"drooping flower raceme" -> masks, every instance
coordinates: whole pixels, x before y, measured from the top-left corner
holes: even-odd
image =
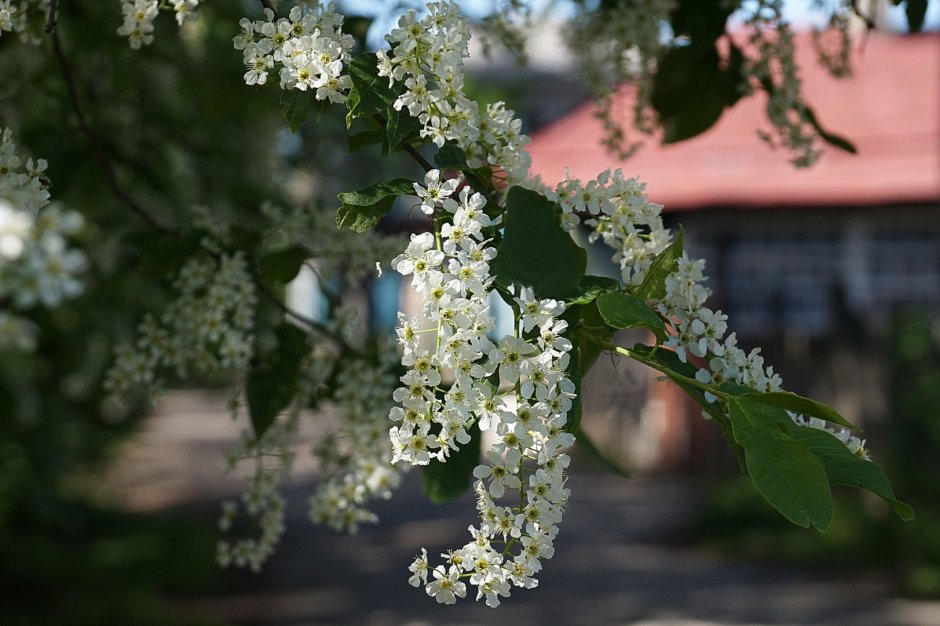
[[[390,86],[400,82],[406,91],[393,103],[396,110],[405,109],[422,124],[421,135],[440,146],[449,141],[455,142],[465,152],[472,167],[487,164],[504,173],[507,185],[518,184],[525,180],[531,160],[524,147],[529,140],[521,131],[521,122],[501,101],[483,107],[464,96],[463,64],[469,53],[470,28],[455,1],[440,1],[427,4],[428,13],[419,19],[415,10],[408,11],[386,38],[392,49],[377,52],[379,76],[388,77]]]
[[[309,515],[314,522],[328,525],[335,529],[355,533],[362,523],[377,523],[379,517],[367,507],[372,499],[389,499],[400,483],[402,475],[411,466],[392,462],[392,447],[387,434],[388,403],[396,382],[391,370],[396,352],[393,343],[387,342],[378,349],[382,356],[378,364],[359,358],[343,363],[336,377],[337,387],[333,395],[339,426],[315,447],[314,452],[321,464],[321,473],[324,477],[309,502]]]
[[[106,376],[105,388],[118,399],[125,399],[139,389],[151,393],[159,391],[162,371],[168,370],[182,376],[193,367],[201,371],[226,370],[244,370],[253,354],[253,335],[256,298],[255,289],[244,256],[240,253],[233,254],[221,253],[217,257],[201,252],[185,263],[177,275],[175,285],[179,296],[169,304],[158,318],[148,314],[140,325],[135,344],[120,344],[115,351],[115,363]],[[213,242],[207,241],[204,245],[213,249]]]
[[[161,9],[172,10],[177,24],[181,27],[185,22],[195,20],[198,16],[196,10],[200,4],[200,0],[172,0],[162,3],[157,0],[121,0],[121,5],[123,16],[123,21],[116,33],[127,38],[131,48],[138,49],[145,45],[149,45],[153,40],[153,23]]]
[[[759,130],[759,136],[771,146],[780,145],[792,153],[791,162],[798,167],[809,167],[820,158],[819,133],[805,114],[807,107],[802,95],[802,84],[795,59],[794,33],[782,16],[783,6],[782,0],[759,0],[749,21],[750,30],[749,39],[758,52],[756,58],[750,60],[747,69],[758,83],[769,86],[767,112],[773,129],[772,133]]]
[[[32,45],[40,45],[44,38],[44,28],[46,24],[50,4],[50,0],[0,0],[0,37],[4,31],[11,31],[17,34],[22,42]]]
[[[466,429],[472,425],[473,407],[492,395],[482,361],[496,347],[487,335],[495,325],[486,302],[493,279],[489,272],[489,264],[496,254],[482,232],[495,224],[481,209],[486,200],[466,187],[460,190],[459,203],[449,198],[454,186],[435,187],[441,173],[434,169],[427,176],[422,201],[433,204],[428,189],[433,189],[440,207],[451,207],[453,214],[445,235],[414,234],[404,253],[393,259],[392,265],[401,275],[410,276],[412,286],[423,297],[425,322],[406,319],[401,313],[398,333],[404,352],[402,363],[410,368],[392,397],[399,406],[392,410],[391,418],[399,423],[390,431],[395,460],[425,466],[432,458],[443,459],[471,439]],[[438,394],[446,373],[453,377],[454,383],[446,394]],[[423,189],[416,185],[419,195]],[[440,430],[432,435],[432,428]]]
[[[494,278],[489,271],[497,250],[488,243],[501,223],[486,198],[455,179],[445,180],[439,170],[430,170],[422,185],[414,184],[423,212],[434,217],[436,232],[413,235],[407,249],[393,261],[393,267],[408,277],[423,300],[422,317],[410,319],[400,313],[398,335],[403,351],[402,364],[409,368],[395,393],[390,434],[395,459],[416,465],[443,462],[473,440],[472,429],[494,431],[495,441],[485,453],[486,463],[474,469],[480,524],[470,527],[471,542],[442,555],[446,562],[432,566],[424,549],[411,566],[410,584],[421,587],[439,602],[449,604],[467,595],[467,583],[477,588],[476,598],[495,608],[513,587],[534,588],[542,559],[550,558],[569,491],[563,486],[569,458],[563,451],[575,441],[564,429],[576,388],[566,374],[572,344],[565,339],[564,304],[550,299],[536,299],[530,289],[515,285],[515,306],[519,312],[512,335],[491,338],[495,323],[488,306]],[[471,167],[488,166],[507,185],[534,185],[527,179],[529,162],[519,120],[500,103],[483,108],[463,95],[462,65],[468,49],[469,29],[455,2],[431,2],[423,18],[409,10],[386,38],[392,48],[378,52],[378,74],[405,88],[393,107],[406,110],[422,124],[421,135],[439,146],[451,141],[463,150]]]
[[[289,476],[295,457],[291,445],[297,430],[302,402],[310,396],[299,393],[286,415],[274,422],[259,439],[248,429],[242,430],[238,444],[227,452],[227,468],[229,473],[235,473],[242,462],[251,464],[252,469],[246,477],[247,489],[238,500],[228,500],[222,503],[223,513],[219,520],[219,529],[225,533],[235,532],[238,519],[244,515],[251,529],[234,539],[223,539],[218,542],[216,560],[221,567],[233,566],[258,572],[274,551],[285,529],[284,521],[286,500],[280,491],[280,483]],[[242,408],[242,400],[237,395],[232,400],[233,418],[238,418]]]
[[[632,117],[629,121],[636,130],[649,136],[656,129],[656,121],[651,102],[657,59],[664,47],[662,26],[676,6],[675,0],[622,0],[609,10],[585,11],[572,19],[565,31],[566,43],[586,80],[594,93],[598,104],[597,116],[603,126],[605,148],[623,158],[631,156],[640,146],[641,142],[628,140],[624,128],[624,120],[617,119],[614,107],[616,90],[628,85],[634,88]]]
[[[317,461],[320,479],[309,499],[309,519],[341,531],[356,532],[360,525],[379,521],[371,508],[373,500],[389,498],[410,466],[392,462],[392,447],[387,435],[388,411],[399,365],[393,338],[379,337],[375,346],[353,348],[366,333],[353,312],[341,306],[341,295],[332,291],[331,278],[344,277],[350,285],[360,283],[378,262],[387,265],[395,248],[401,249],[402,237],[336,231],[333,219],[325,212],[306,207],[289,210],[267,202],[260,210],[273,226],[262,237],[272,251],[294,246],[306,250],[312,259],[304,264],[314,274],[328,303],[322,325],[342,340],[343,346],[313,331],[305,335],[309,352],[304,358],[291,403],[258,438],[250,428],[244,429],[240,442],[227,455],[229,472],[244,476],[248,488],[240,499],[225,501],[219,527],[228,534],[217,546],[217,560],[221,566],[245,567],[257,571],[272,554],[283,532],[284,502],[279,485],[291,476],[300,424],[314,400],[330,426],[310,451]],[[233,399],[233,418],[244,419],[242,391]],[[216,236],[226,240],[228,227],[216,220]]]
[[[474,468],[480,524],[470,527],[472,541],[444,555],[445,563],[431,567],[425,551],[412,565],[411,585],[424,585],[427,594],[448,605],[465,596],[467,582],[477,587],[477,597],[495,608],[513,587],[534,588],[542,559],[552,557],[552,546],[568,495],[563,474],[570,460],[563,451],[575,441],[564,429],[576,388],[566,376],[571,343],[564,339],[563,302],[535,299],[530,289],[520,287],[515,303],[520,312],[514,332],[495,341],[489,337],[495,324],[486,304],[493,282],[489,267],[497,251],[488,245],[487,232],[499,224],[485,213],[486,199],[468,188],[440,182],[440,173],[433,169],[416,189],[424,207],[446,215],[439,233],[414,234],[406,251],[393,261],[394,268],[411,279],[413,287],[424,297],[423,320],[400,317],[399,338],[403,351],[402,363],[409,367],[393,397],[399,405],[392,409],[391,419],[397,423],[389,431],[396,459],[417,465],[447,461],[449,456],[471,441],[470,429],[494,430],[496,439],[485,455],[487,463]]]
[[[694,356],[707,366],[699,368],[696,377],[700,382],[716,385],[731,382],[762,392],[782,389],[782,378],[769,367],[765,367],[759,347],[748,352],[738,346],[736,333],[727,334],[727,315],[705,306],[711,291],[704,286],[704,260],[691,260],[684,254],[678,260],[676,270],[665,280],[666,296],[655,305],[672,330],[663,346],[673,349],[684,363]],[[625,179],[619,170],[601,172],[596,180],[585,183],[572,179],[564,180],[555,191],[564,213],[571,215],[579,211],[590,215],[586,222],[593,230],[589,240],[601,239],[616,251],[612,259],[619,264],[624,283],[629,286],[641,283],[654,257],[670,243],[671,235],[663,226],[660,216],[661,206],[648,201],[644,184],[634,179]],[[869,458],[863,442],[847,430],[829,427],[823,420],[790,413],[796,424],[825,430],[838,438],[857,456]]]
[[[24,163],[19,155],[10,129],[1,129],[0,134],[0,349],[15,348],[28,351],[35,347],[37,328],[21,314],[34,307],[53,308],[83,291],[79,276],[87,267],[87,257],[80,251],[68,246],[67,237],[78,232],[84,222],[78,213],[50,206],[49,183],[44,173],[48,165],[44,159],[29,159]]]

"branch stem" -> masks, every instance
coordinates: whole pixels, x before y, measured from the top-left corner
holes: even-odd
[[[55,28],[57,0],[51,0],[49,19],[46,27],[52,41],[54,54],[67,89],[69,103],[78,122],[79,127],[96,160],[103,171],[113,195],[144,222],[149,227],[163,234],[178,236],[180,231],[161,223],[139,204],[122,186],[117,177],[113,162],[92,128],[85,113],[80,100],[73,71],[65,53],[58,32]],[[308,318],[296,312],[281,301],[257,275],[252,274],[252,279],[259,291],[286,315],[306,325],[312,330],[332,340],[345,350],[348,346],[344,339],[320,322]]]

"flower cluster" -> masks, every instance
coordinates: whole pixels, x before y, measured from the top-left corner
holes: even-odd
[[[600,238],[608,245],[616,250],[613,260],[619,265],[622,279],[626,285],[637,285],[641,283],[652,261],[669,243],[670,233],[664,226],[660,215],[662,206],[649,201],[645,191],[645,184],[634,178],[624,178],[619,169],[612,173],[608,170],[600,174],[597,179],[584,184],[567,176],[553,191],[563,211],[563,223],[570,227],[578,222],[578,215],[587,216],[586,224],[593,229],[588,241],[593,242]]]
[[[396,380],[389,367],[398,363],[393,345],[379,347],[379,351],[386,362],[376,363],[359,358],[341,362],[336,376],[337,386],[332,396],[339,423],[337,429],[331,433],[313,450],[320,463],[320,471],[327,479],[322,480],[309,502],[309,515],[314,522],[328,525],[335,529],[355,533],[361,523],[377,523],[378,517],[366,507],[368,502],[377,498],[388,499],[400,484],[402,473],[409,467],[392,465],[392,449],[387,434],[388,405]],[[394,362],[388,362],[390,355]]]
[[[813,31],[813,41],[817,54],[818,62],[829,71],[830,75],[836,78],[843,78],[852,76],[853,70],[850,54],[851,50],[851,36],[850,29],[852,21],[852,8],[847,4],[840,3],[833,11],[827,28]]]
[[[253,352],[253,334],[256,297],[253,283],[244,256],[239,253],[234,255],[220,254],[217,258],[204,253],[190,258],[178,273],[175,287],[180,295],[165,308],[159,319],[149,315],[140,324],[136,345],[121,344],[115,349],[115,363],[106,376],[105,387],[113,397],[128,398],[134,390],[141,388],[153,392],[159,389],[158,370],[164,368],[172,370],[182,377],[192,365],[205,372],[221,368],[238,370],[246,367]]]
[[[769,367],[765,367],[759,347],[747,352],[738,346],[736,333],[727,334],[727,315],[705,306],[711,291],[703,285],[705,260],[691,260],[684,253],[677,263],[677,268],[665,281],[666,295],[655,307],[668,322],[672,331],[664,345],[674,350],[684,363],[692,355],[708,364],[695,374],[700,382],[713,385],[731,382],[763,392],[781,390],[782,378]],[[633,179],[624,179],[620,169],[612,173],[608,170],[586,184],[574,179],[566,179],[557,189],[558,199],[566,214],[578,211],[591,215],[585,222],[593,228],[590,240],[601,239],[616,251],[613,258],[620,266],[625,285],[640,285],[653,258],[670,243],[670,234],[663,226],[660,216],[661,206],[648,201],[644,185]],[[843,441],[852,452],[864,458],[869,458],[863,441],[841,429],[830,429],[823,420],[790,414],[797,424],[826,430]],[[710,394],[706,394],[710,401],[716,399]]]
[[[553,300],[538,300],[524,287],[515,301],[520,308],[520,333],[502,338],[489,353],[482,371],[498,371],[501,382],[508,384],[508,391],[487,393],[464,409],[483,427],[495,430],[496,439],[486,453],[487,463],[474,468],[479,526],[470,526],[471,541],[460,548],[442,554],[445,563],[432,567],[425,550],[410,566],[412,586],[424,585],[426,593],[442,603],[449,604],[466,595],[466,581],[477,587],[476,600],[484,599],[488,606],[495,607],[512,592],[510,587],[535,588],[542,560],[553,557],[553,546],[569,495],[565,486],[565,471],[571,459],[562,451],[574,443],[574,436],[564,430],[574,394],[574,385],[565,375],[571,343],[562,336],[567,324],[558,318],[565,306]]]
[[[472,406],[481,407],[494,399],[487,378],[491,373],[479,362],[496,348],[487,336],[495,324],[486,304],[492,280],[489,266],[497,251],[489,245],[483,230],[495,225],[483,210],[486,202],[483,196],[465,187],[460,190],[457,201],[452,197],[458,184],[456,178],[442,183],[438,169],[426,174],[425,186],[415,185],[424,210],[429,213],[440,207],[453,214],[452,220],[445,224],[438,238],[432,233],[413,234],[405,252],[394,259],[392,265],[401,275],[412,276],[412,286],[423,296],[425,322],[417,319],[407,320],[401,313],[398,334],[405,353],[401,362],[409,369],[392,398],[402,405],[392,410],[391,419],[401,423],[390,430],[395,460],[424,465],[434,458],[445,460],[451,451],[471,441],[466,429],[472,424]],[[448,371],[455,380],[442,400],[437,393]],[[428,334],[433,342],[421,340]],[[440,431],[432,435],[432,427]]]
[[[422,123],[421,136],[431,139],[438,147],[451,140],[464,150],[472,166],[487,164],[505,172],[508,184],[516,184],[524,179],[531,160],[524,147],[529,138],[521,133],[521,122],[500,102],[481,107],[463,94],[464,77],[462,71],[464,60],[469,54],[470,27],[453,0],[428,3],[428,13],[419,20],[416,11],[409,11],[399,19],[397,26],[386,38],[391,47],[390,51],[381,50],[377,53],[379,76],[388,77],[390,86],[400,82],[405,92],[393,103],[396,110],[405,109]]]
[[[565,35],[568,47],[597,100],[597,116],[603,125],[605,146],[622,160],[632,156],[642,143],[629,140],[615,106],[623,98],[616,93],[624,86],[630,87],[629,100],[633,109],[629,122],[636,131],[648,135],[654,133],[658,125],[651,98],[654,84],[664,53],[674,46],[688,44],[677,36],[685,37],[688,33],[667,33],[676,5],[676,0],[620,0],[578,13],[566,26]],[[761,0],[751,3],[730,0],[724,3],[728,9],[739,9],[736,15],[748,33],[748,46],[742,46],[747,56],[738,88],[745,94],[759,88],[766,91],[770,100],[767,110],[773,132],[759,131],[759,136],[772,147],[780,145],[791,153],[795,167],[807,167],[815,163],[821,153],[818,143],[820,132],[809,119],[794,58],[793,32],[782,14],[783,0]],[[813,10],[830,12],[829,27],[813,36],[819,62],[835,77],[851,76],[849,28],[854,4],[841,0],[813,2]]]
[[[266,237],[273,246],[301,246],[309,251],[319,276],[342,277],[351,285],[375,271],[375,265],[387,266],[393,257],[397,255],[405,244],[405,238],[400,235],[379,234],[373,231],[357,233],[347,229],[337,229],[335,222],[335,214],[326,211],[309,208],[286,210],[271,203],[261,205],[261,212],[277,226]]]
[[[279,488],[280,484],[290,473],[295,456],[290,447],[298,428],[300,410],[309,394],[298,394],[300,399],[295,399],[287,415],[275,421],[259,439],[248,429],[242,430],[239,443],[227,453],[228,473],[234,473],[243,461],[252,463],[252,469],[247,478],[248,488],[239,500],[228,500],[223,503],[219,526],[221,532],[232,532],[240,512],[250,521],[251,530],[235,541],[221,540],[217,543],[217,561],[222,568],[231,566],[259,571],[264,563],[273,553],[285,529],[284,521],[286,501]],[[237,396],[232,399],[232,417],[237,420],[241,406]]]
[[[819,135],[805,114],[806,106],[802,96],[802,86],[794,56],[795,49],[793,32],[782,16],[782,0],[759,0],[750,21],[750,42],[757,51],[757,57],[748,60],[747,71],[768,93],[767,113],[773,128],[773,134],[761,130],[758,135],[771,146],[781,145],[792,153],[791,162],[797,167],[809,167],[817,161],[821,154],[818,144]]]
[[[50,0],[0,0],[0,37],[4,31],[16,32],[22,41],[34,45],[39,45],[42,40],[43,31],[49,10]]]
[[[49,182],[44,175],[47,165],[44,159],[21,161],[10,128],[0,131],[0,307],[26,312],[34,306],[53,308],[83,291],[77,276],[87,267],[87,259],[83,253],[68,246],[67,237],[76,233],[84,223],[78,213],[50,206]],[[35,345],[36,328],[30,322],[11,312],[0,310],[0,349],[12,347],[23,350],[32,350]]]
[[[165,4],[158,3],[158,0],[121,0],[123,19],[122,25],[117,29],[117,34],[127,38],[132,49],[139,49],[144,45],[149,45],[153,40],[153,23],[161,8],[171,9],[174,13],[177,23],[180,27],[186,22],[197,18],[196,10],[201,0],[172,0]]]
[[[344,17],[336,11],[332,2],[325,7],[317,2],[312,10],[306,11],[299,6],[292,7],[287,18],[279,18],[269,9],[265,9],[265,19],[254,21],[244,18],[239,22],[243,32],[234,38],[234,48],[243,52],[243,59],[246,69],[244,79],[247,85],[265,85],[269,74],[277,68],[281,89],[311,90],[317,99],[340,103],[346,100],[345,92],[351,85],[350,77],[344,71],[355,39],[342,31]]]
[[[783,380],[771,367],[766,367],[759,348],[753,348],[749,352],[739,347],[735,332],[727,333],[727,316],[719,310],[714,311],[704,305],[711,292],[701,284],[704,280],[704,260],[690,260],[684,254],[678,261],[677,270],[666,279],[666,296],[658,306],[659,311],[671,321],[674,332],[665,345],[673,347],[684,362],[688,353],[703,360],[708,365],[697,370],[696,379],[704,383],[717,386],[729,381],[761,392],[782,390]],[[870,458],[864,441],[843,428],[832,428],[823,420],[804,416],[791,412],[790,416],[798,425],[825,430],[842,441],[853,454],[865,459]],[[706,398],[713,402],[715,397],[706,392]]]
[[[529,289],[521,288],[514,302],[520,313],[515,332],[494,342],[487,336],[495,325],[486,305],[493,278],[488,269],[497,252],[488,245],[486,231],[497,224],[485,212],[486,199],[465,186],[457,192],[458,180],[441,181],[438,170],[427,173],[424,186],[414,185],[426,213],[441,212],[445,217],[438,237],[430,233],[413,235],[406,251],[392,262],[400,273],[412,276],[412,285],[424,297],[424,320],[401,318],[398,334],[404,351],[402,363],[409,367],[393,397],[400,405],[392,409],[390,418],[399,423],[390,430],[395,459],[417,465],[446,460],[451,453],[472,441],[468,429],[495,430],[496,440],[487,452],[488,463],[474,469],[481,524],[470,528],[473,541],[444,555],[448,563],[431,568],[425,551],[412,565],[411,585],[425,585],[426,592],[444,604],[466,595],[466,579],[478,589],[477,597],[495,608],[514,586],[534,588],[542,559],[549,557],[569,492],[564,488],[564,471],[570,459],[562,452],[575,438],[563,429],[576,392],[573,382],[565,376],[572,344],[563,336],[568,324],[559,318],[565,307],[555,300],[536,300]],[[498,504],[509,489],[519,492],[515,507]]]
[[[628,158],[641,146],[640,142],[628,142],[622,125],[616,118],[614,111],[614,93],[621,85],[630,85],[634,90],[632,125],[638,131],[649,136],[656,128],[656,120],[651,104],[652,88],[659,54],[663,48],[662,24],[667,21],[676,4],[675,0],[623,0],[611,8],[582,13],[572,19],[566,30],[566,42],[589,86],[596,95],[598,103],[597,116],[603,124],[605,148],[622,158]]]

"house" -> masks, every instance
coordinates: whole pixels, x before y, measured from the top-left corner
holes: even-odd
[[[884,367],[877,357],[878,343],[893,312],[914,306],[940,315],[940,33],[894,36],[873,33],[854,50],[855,77],[836,81],[816,63],[808,36],[798,39],[798,56],[807,99],[825,128],[848,138],[859,148],[856,156],[830,148],[813,168],[799,171],[788,163],[786,152],[771,150],[755,136],[758,128],[767,128],[763,95],[743,99],[704,134],[679,144],[661,146],[650,140],[631,160],[620,162],[601,148],[601,127],[589,102],[536,133],[532,142],[533,172],[550,184],[562,179],[566,170],[587,181],[609,166],[646,181],[650,199],[663,205],[669,223],[685,225],[688,254],[705,259],[716,306],[726,312],[743,345],[762,345],[767,358],[783,375],[787,388],[831,402],[849,418],[873,425],[886,416]],[[716,433],[669,388],[657,388],[635,368],[602,362],[586,388],[613,397],[591,402],[584,422],[612,453],[640,466],[676,469],[708,466]]]

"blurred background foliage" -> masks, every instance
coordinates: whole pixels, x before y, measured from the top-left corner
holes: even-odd
[[[42,329],[38,350],[31,354],[4,354],[0,360],[0,609],[0,623],[176,623],[155,612],[157,592],[207,589],[220,579],[214,560],[215,525],[137,517],[113,512],[108,501],[90,503],[79,478],[107,462],[117,442],[135,430],[146,413],[143,402],[129,409],[108,404],[100,385],[116,343],[131,340],[143,313],[158,311],[171,295],[165,269],[183,261],[183,244],[148,228],[113,192],[96,153],[81,132],[49,38],[34,46],[21,43],[14,34],[5,33],[0,42],[0,126],[12,127],[22,155],[48,159],[53,201],[81,211],[87,222],[78,244],[91,259],[83,296],[50,313],[38,308],[27,313]],[[154,44],[136,52],[114,31],[120,23],[120,2],[60,1],[57,29],[83,111],[102,149],[111,157],[117,182],[162,225],[183,230],[191,226],[194,205],[207,207],[211,220],[227,220],[250,232],[266,226],[258,207],[266,200],[283,205],[317,203],[342,189],[341,173],[363,164],[347,156],[341,110],[326,110],[323,124],[307,124],[299,136],[287,135],[278,107],[279,89],[253,89],[243,85],[241,55],[231,47],[238,21],[249,9],[248,3],[204,3],[200,20],[179,31],[170,14],[157,19]]]
[[[23,154],[48,159],[53,200],[81,211],[88,223],[78,243],[91,258],[84,295],[53,311],[29,311],[42,330],[38,351],[27,355],[3,354],[0,365],[0,624],[181,623],[160,610],[160,594],[208,592],[222,583],[213,558],[216,534],[214,524],[120,514],[106,501],[90,501],[81,478],[107,462],[117,443],[136,430],[147,411],[143,402],[127,410],[107,403],[100,385],[116,343],[130,340],[144,312],[159,310],[170,296],[166,267],[182,260],[183,245],[149,228],[115,196],[96,153],[83,135],[49,38],[33,47],[6,33],[0,40],[0,126],[11,126]],[[59,3],[58,30],[79,100],[100,148],[110,156],[118,184],[163,225],[184,230],[192,224],[195,206],[207,207],[211,219],[233,223],[248,233],[267,226],[259,208],[264,201],[332,210],[336,192],[412,171],[394,160],[380,161],[371,149],[348,155],[342,108],[326,107],[320,124],[306,123],[298,135],[288,134],[278,109],[279,89],[245,87],[240,54],[231,47],[240,17],[259,14],[256,2],[206,2],[199,6],[200,20],[179,31],[168,14],[157,19],[154,44],[135,52],[115,31],[121,19],[117,0],[75,0]],[[940,352],[928,319],[899,315],[886,350],[892,364],[895,420],[883,435],[895,451],[885,466],[897,489],[916,508],[918,521],[903,526],[884,506],[874,507],[855,493],[840,503],[831,529],[825,537],[793,527],[762,501],[746,479],[721,485],[701,514],[697,529],[729,551],[814,565],[878,565],[902,572],[904,592],[940,595],[940,536],[930,530],[940,523],[936,450],[940,444]],[[516,83],[501,87],[471,79],[468,84],[488,100],[522,98]],[[356,35],[364,39],[369,21],[356,21]]]
[[[940,319],[921,311],[901,311],[894,315],[883,344],[872,348],[881,350],[890,377],[889,394],[891,421],[866,434],[878,444],[880,461],[899,494],[914,508],[917,518],[911,522],[901,522],[887,507],[862,493],[855,493],[845,489],[835,494],[835,515],[827,533],[809,532],[786,523],[763,499],[746,477],[725,478],[713,484],[687,536],[729,554],[761,560],[786,563],[824,571],[875,568],[888,570],[899,594],[940,598],[940,483],[936,478],[940,470],[940,459],[935,452],[940,448]]]

